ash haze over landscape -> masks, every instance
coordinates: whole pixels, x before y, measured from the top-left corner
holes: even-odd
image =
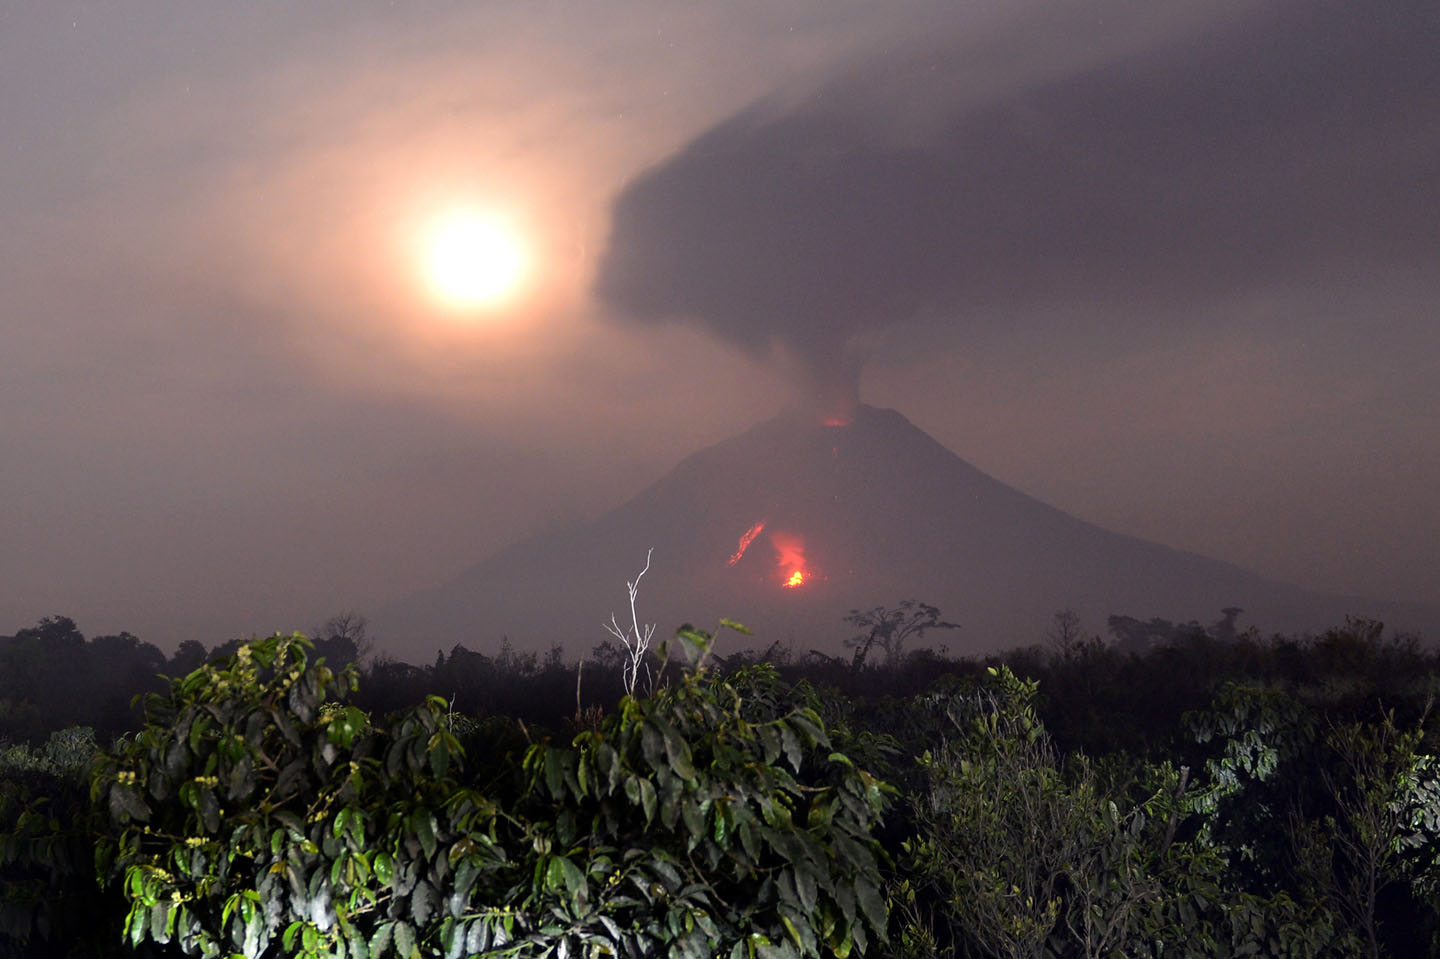
[[[888,407],[998,483],[1105,530],[1215,559],[1306,591],[1424,605],[1440,600],[1440,7],[1423,2],[812,2],[252,5],[0,1],[0,634],[63,613],[91,634],[127,630],[162,647],[311,627],[341,610],[379,611],[442,586],[506,547],[606,516],[699,452],[790,409],[821,422]],[[455,278],[441,236],[465,216],[499,227],[485,261],[512,263],[505,275]],[[629,542],[594,560],[618,607],[643,555]],[[498,642],[482,620],[455,642]],[[607,605],[575,648],[603,639]],[[1133,616],[1189,617],[1189,610],[1125,608]],[[696,562],[658,552],[656,572]],[[561,574],[537,591],[567,592]]]

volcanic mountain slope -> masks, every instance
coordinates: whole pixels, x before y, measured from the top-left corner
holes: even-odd
[[[1101,529],[1010,488],[966,463],[896,412],[861,406],[847,426],[828,426],[785,414],[691,456],[635,499],[590,523],[511,546],[445,584],[397,601],[374,617],[378,633],[397,656],[422,662],[458,643],[485,650],[507,635],[522,650],[561,644],[571,656],[583,653],[606,636],[601,626],[613,611],[625,621],[626,589],[653,548],[653,563],[641,583],[638,607],[643,621],[657,622],[660,637],[687,621],[708,629],[722,616],[746,623],[757,635],[746,646],[778,641],[838,654],[849,629],[841,619],[847,611],[914,598],[936,605],[963,629],[936,637],[958,654],[1037,643],[1056,610],[1073,609],[1090,631],[1102,631],[1110,613],[1212,623],[1228,605],[1245,609],[1240,625],[1256,624],[1265,632],[1318,630],[1342,624],[1346,614],[1368,615],[1407,629],[1432,629],[1440,620],[1437,607],[1366,602],[1315,594],[1272,582],[1228,564]]]

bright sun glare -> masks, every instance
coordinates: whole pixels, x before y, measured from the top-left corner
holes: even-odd
[[[516,293],[524,280],[528,264],[523,242],[508,225],[496,218],[466,211],[436,220],[427,232],[423,255],[424,269],[430,288],[445,303],[459,307],[480,307],[497,305]]]

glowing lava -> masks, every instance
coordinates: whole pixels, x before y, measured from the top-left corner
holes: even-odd
[[[777,552],[777,564],[781,570],[781,585],[787,588],[796,588],[804,583],[808,574],[803,541],[798,535],[777,531],[772,533],[770,539]]]
[[[812,572],[807,565],[802,537],[779,530],[769,533],[769,541],[776,551],[776,563],[780,570],[779,584],[785,588],[797,588],[812,579]],[[739,538],[737,551],[729,558],[727,565],[732,567],[738,564],[754,541],[766,528],[766,520],[761,520],[749,527]]]
[[[730,558],[727,565],[735,566],[744,555],[746,551],[756,537],[763,531],[765,524],[763,520],[754,524],[740,537],[737,550]]]

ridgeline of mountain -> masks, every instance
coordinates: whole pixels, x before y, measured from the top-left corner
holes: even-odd
[[[1227,563],[1107,531],[1022,494],[979,471],[892,410],[860,406],[848,426],[826,426],[786,413],[693,455],[631,501],[589,523],[513,545],[440,586],[412,594],[379,611],[374,626],[392,654],[421,663],[459,643],[484,651],[507,637],[520,649],[542,649],[558,642],[573,657],[606,637],[602,625],[613,611],[624,624],[628,613],[626,587],[653,548],[653,565],[640,584],[639,613],[664,638],[685,621],[708,629],[725,616],[752,627],[755,638],[725,641],[749,646],[780,642],[839,655],[850,632],[842,617],[849,611],[913,598],[936,605],[963,629],[935,637],[957,655],[1038,643],[1056,610],[1072,609],[1090,632],[1103,632],[1109,614],[1211,623],[1229,606],[1244,608],[1240,626],[1257,625],[1264,633],[1316,631],[1343,624],[1346,615],[1363,615],[1432,637],[1440,623],[1440,607],[1327,596],[1270,581]],[[743,552],[740,539],[763,523]]]

